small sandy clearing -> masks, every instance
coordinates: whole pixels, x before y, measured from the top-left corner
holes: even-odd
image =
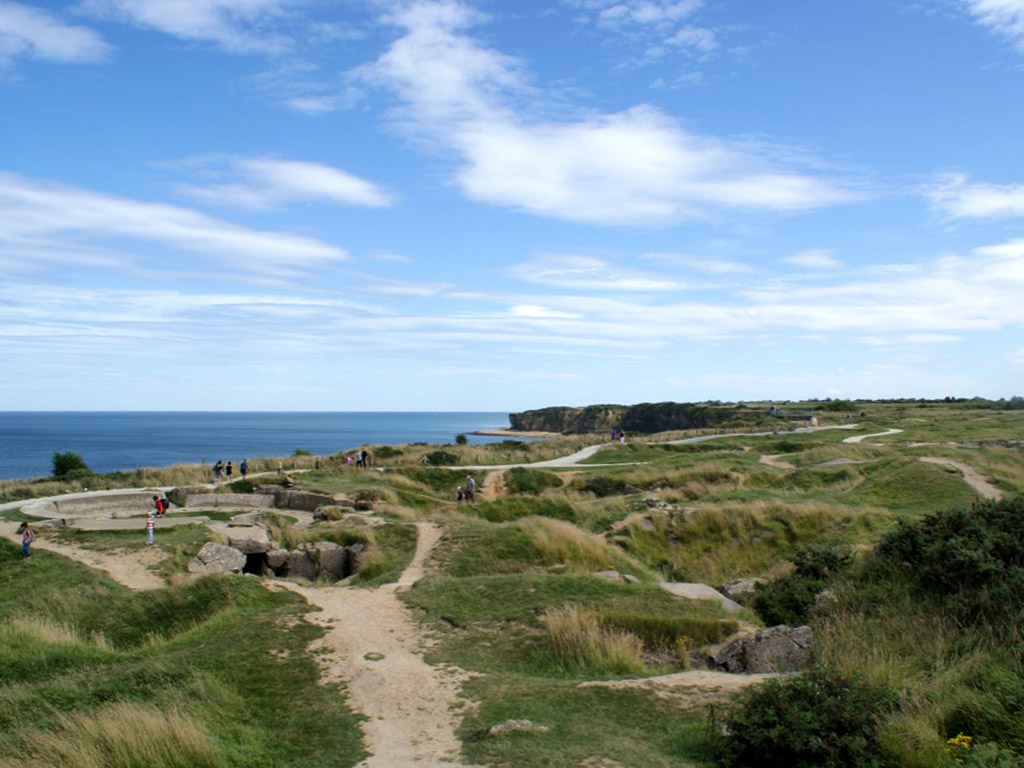
[[[657,698],[674,700],[686,708],[697,708],[713,701],[720,701],[736,691],[781,675],[775,674],[761,674],[741,675],[705,670],[691,670],[683,672],[646,678],[584,682],[577,687],[584,688],[596,687],[620,690],[625,689],[639,689],[649,692]]]
[[[362,725],[367,749],[373,754],[357,768],[404,768],[408,766],[460,766],[461,743],[454,733],[458,723],[454,711],[465,704],[458,692],[468,673],[454,667],[431,667],[420,656],[420,634],[395,592],[409,587],[423,576],[425,561],[443,533],[440,525],[417,522],[418,538],[415,557],[398,582],[369,590],[346,587],[310,588],[284,582],[277,583],[298,593],[321,610],[309,618],[329,630],[314,649],[323,667],[325,682],[346,682],[352,708],[369,718]]]
[[[507,494],[504,481],[504,471],[494,471],[487,474],[479,490],[478,494],[480,501],[492,501]]]
[[[795,466],[791,462],[779,460],[779,457],[786,454],[777,454],[775,455],[762,455],[759,459],[759,463],[765,465],[775,468],[787,470],[795,469]]]
[[[990,484],[985,477],[972,467],[964,463],[949,459],[937,457],[921,457],[920,461],[959,471],[962,473],[965,482],[980,495],[985,499],[998,500],[1002,498],[1002,492]]]

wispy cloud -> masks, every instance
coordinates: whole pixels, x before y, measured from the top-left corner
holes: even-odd
[[[961,0],[962,4],[975,19],[980,24],[1011,40],[1020,53],[1024,53],[1024,0]]]
[[[178,165],[226,183],[203,185],[189,184],[178,186],[182,193],[207,203],[258,211],[263,211],[280,208],[292,203],[314,202],[371,207],[385,207],[393,204],[393,197],[378,185],[334,167],[318,163],[263,157],[244,157],[225,155],[188,158]]]
[[[23,257],[35,264],[48,260],[63,259],[74,262],[84,253],[93,253],[112,262],[116,260],[113,249],[123,251],[128,243],[155,245],[170,250],[178,266],[186,254],[209,255],[235,268],[251,272],[293,274],[295,270],[348,258],[343,249],[310,237],[286,232],[261,231],[237,225],[187,208],[114,196],[52,182],[30,179],[14,174],[0,172],[0,257]],[[167,255],[152,260],[160,263]]]
[[[822,270],[828,270],[837,269],[842,267],[842,262],[834,256],[831,251],[824,249],[810,249],[793,254],[782,258],[782,262],[807,269]]]
[[[720,45],[717,33],[713,28],[694,23],[692,18],[705,4],[704,0],[565,0],[567,5],[580,11],[580,20],[611,32],[619,39],[625,39],[641,45],[647,58],[656,58],[670,51],[680,51],[701,57],[717,49]]]
[[[604,260],[592,257],[568,255],[545,255],[512,267],[508,271],[510,275],[528,282],[583,291],[645,292],[679,291],[687,286],[683,283],[664,275],[621,269]]]
[[[84,11],[105,18],[110,18],[137,26],[156,30],[184,40],[211,43],[233,53],[276,53],[288,49],[292,42],[291,37],[281,33],[280,20],[286,20],[291,9],[308,4],[300,0],[83,0],[81,6]]]
[[[399,122],[414,138],[455,153],[461,162],[454,179],[465,195],[475,200],[548,217],[602,225],[660,225],[709,216],[724,210],[797,212],[846,202],[857,197],[835,181],[793,166],[786,150],[773,151],[739,141],[695,134],[655,107],[640,105],[612,114],[595,114],[568,121],[540,120],[516,104],[526,90],[522,63],[472,39],[466,31],[481,19],[474,10],[453,0],[416,3],[388,18],[404,32],[375,63],[362,69],[365,79],[396,92],[405,104],[398,113]]]
[[[926,189],[926,195],[930,198],[933,208],[942,214],[951,218],[1007,218],[1024,216],[1024,184],[1012,185],[997,185],[982,183],[969,183],[967,175],[962,174],[946,174],[935,184]]]
[[[88,27],[68,24],[48,12],[35,7],[13,2],[0,2],[0,66],[19,56],[58,62],[89,62],[104,59],[113,49],[104,42],[98,33]]]

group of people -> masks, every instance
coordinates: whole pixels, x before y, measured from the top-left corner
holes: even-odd
[[[613,428],[611,431],[611,442],[618,442],[623,445],[626,441],[626,434],[625,430],[617,428]]]
[[[366,468],[370,466],[372,462],[372,454],[363,448],[352,455],[346,455],[342,461],[342,468],[347,467],[351,467],[354,461],[356,468]]]
[[[456,499],[457,506],[461,505],[462,501],[473,502],[475,498],[476,483],[471,475],[467,475],[465,485],[457,488]]]
[[[224,476],[229,484],[232,480],[234,469],[233,465],[230,460],[225,464],[222,460],[218,460],[213,466],[213,471],[215,483],[219,484]],[[249,467],[246,457],[242,461],[238,467],[242,479],[245,479],[248,473]]]

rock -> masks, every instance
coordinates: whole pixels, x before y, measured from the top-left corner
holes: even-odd
[[[363,559],[367,552],[367,547],[361,543],[357,543],[347,547],[348,557],[348,574],[350,575],[358,572]]]
[[[214,493],[192,493],[185,496],[182,506],[190,508],[210,509],[229,508],[269,508],[273,506],[273,499],[264,495],[254,494]]]
[[[827,610],[837,602],[837,599],[835,595],[831,590],[825,589],[818,593],[815,597],[815,601],[811,609],[811,611],[816,613]]]
[[[611,570],[596,572],[594,575],[605,580],[612,582],[620,582],[620,575],[617,571]]]
[[[261,514],[257,512],[250,512],[233,516],[229,521],[228,524],[232,526],[254,526],[259,524],[262,518]]]
[[[304,578],[311,581],[316,580],[318,573],[318,569],[317,564],[307,551],[300,550],[290,552],[286,566],[286,576],[297,578]]]
[[[374,512],[374,502],[369,500],[364,500],[360,499],[355,501],[353,507],[356,512]]]
[[[273,549],[267,552],[267,566],[276,571],[284,567],[288,560],[290,553],[288,550],[278,549]]]
[[[747,579],[738,579],[727,583],[722,586],[719,591],[728,598],[735,599],[742,598],[751,595],[755,592],[757,584],[766,583],[768,580],[761,578],[751,578]]]
[[[232,547],[246,554],[264,553],[277,548],[270,538],[270,534],[264,527],[250,526],[230,530],[227,541],[228,546]]]
[[[720,649],[709,661],[712,668],[731,673],[750,674],[799,671],[810,663],[813,644],[812,630],[806,626],[792,628],[780,625],[738,639]]]
[[[323,494],[278,488],[274,495],[275,505],[280,509],[289,509],[303,511],[314,512],[318,507],[335,504],[334,496]]]
[[[184,486],[175,488],[166,493],[166,496],[170,502],[181,507],[185,505],[186,498],[190,495],[194,496],[199,494],[210,493],[209,489],[198,487]]]
[[[546,733],[551,729],[547,726],[534,724],[530,721],[525,719],[518,720],[510,719],[503,723],[492,726],[488,731],[488,736],[495,736],[507,733],[517,732],[538,733]]]
[[[642,490],[632,485],[627,484],[623,486],[622,494],[630,495],[639,494],[643,492]]]
[[[628,584],[634,584],[639,582],[639,578],[631,574],[623,574],[622,579]]]
[[[724,610],[729,613],[736,613],[742,610],[742,606],[730,599],[711,587],[701,583],[669,582],[660,582],[661,588],[670,593],[683,598],[694,600],[713,600],[721,604]]]
[[[188,571],[192,573],[240,573],[246,562],[246,555],[242,552],[229,546],[208,542],[203,547],[195,558],[188,564]]]
[[[310,547],[310,554],[316,562],[318,567],[318,575],[326,574],[336,580],[344,578],[351,573],[349,569],[349,554],[346,548],[332,542],[321,541]]]

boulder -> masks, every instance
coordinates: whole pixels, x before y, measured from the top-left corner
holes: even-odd
[[[275,505],[280,509],[287,509],[314,512],[318,507],[335,504],[334,497],[330,495],[279,488],[274,495]]]
[[[287,576],[295,578],[303,578],[312,581],[316,579],[318,574],[318,569],[316,561],[312,558],[308,552],[303,550],[295,550],[290,553],[285,567]]]
[[[167,499],[172,503],[179,506],[185,506],[186,498],[190,495],[196,495],[211,492],[207,489],[202,487],[182,486],[173,489],[166,493]]]
[[[755,594],[757,584],[766,583],[767,580],[762,578],[750,578],[748,579],[738,579],[724,584],[719,591],[727,597],[735,600]]]
[[[336,580],[346,577],[349,573],[349,554],[346,548],[332,542],[323,541],[314,543],[310,548],[310,552],[318,567],[318,575],[328,575]]]
[[[711,668],[731,673],[753,674],[785,672],[796,672],[810,664],[813,644],[812,630],[806,626],[792,628],[780,625],[738,639],[722,647],[709,661]]]
[[[275,571],[284,567],[288,561],[290,555],[289,551],[281,549],[273,549],[267,552],[267,565]]]
[[[620,575],[617,571],[611,570],[596,572],[594,575],[607,581],[616,582],[620,582]]]
[[[188,564],[188,571],[192,573],[240,573],[246,562],[246,554],[230,546],[208,542],[203,547],[195,558]]]
[[[357,573],[361,565],[363,559],[367,552],[366,546],[361,543],[356,543],[351,545],[346,548],[348,555],[348,574],[352,574]]]
[[[258,512],[249,512],[233,516],[228,523],[230,526],[253,526],[258,525],[261,521],[261,514]]]
[[[277,548],[275,544],[271,539],[269,532],[264,528],[256,526],[243,527],[231,529],[227,538],[227,545],[236,549],[247,555],[249,554],[264,553]]]

